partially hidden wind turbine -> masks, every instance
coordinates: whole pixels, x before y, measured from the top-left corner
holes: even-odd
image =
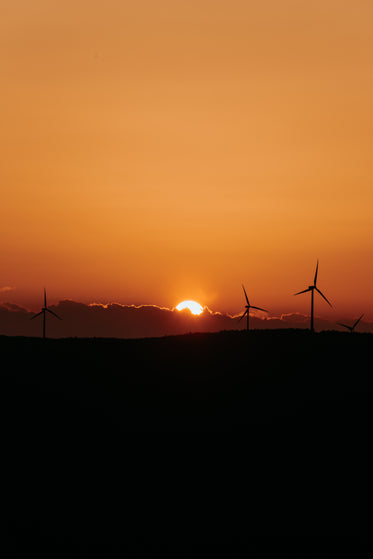
[[[362,314],[355,322],[352,326],[347,325],[342,323],[336,323],[339,325],[347,329],[352,333],[357,325],[360,321],[364,314]]]
[[[46,314],[47,312],[54,316],[55,317],[60,320],[62,320],[63,319],[54,312],[47,307],[46,292],[45,287],[44,289],[44,307],[42,307],[41,311],[32,317],[31,320],[35,319],[41,315],[43,315],[43,339],[45,339],[46,335]]]
[[[294,294],[297,295],[311,291],[311,317],[310,328],[311,332],[314,332],[314,291],[317,291],[323,298],[328,304],[331,308],[332,307],[331,303],[329,301],[322,292],[318,289],[316,285],[318,272],[318,259],[317,262],[313,285],[310,286],[306,289]]]
[[[249,300],[243,284],[242,286],[245,296],[245,298],[247,303],[245,306],[245,311],[240,318],[239,321],[240,321],[244,318],[245,314],[247,318],[247,331],[249,331],[249,313],[250,309],[254,309],[259,310],[264,312],[268,312],[267,310],[251,305],[250,306]]]

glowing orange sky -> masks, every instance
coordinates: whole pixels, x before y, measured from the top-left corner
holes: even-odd
[[[41,299],[43,286],[47,286],[51,302],[66,298],[90,302],[151,303],[170,306],[189,298],[215,309],[235,313],[243,307],[242,281],[254,303],[276,312],[309,311],[309,298],[292,296],[312,282],[317,257],[320,261],[319,278],[320,287],[339,311],[373,318],[372,211],[373,145],[372,3],[357,0],[345,2],[325,0],[310,3],[294,1],[201,0],[71,1],[14,0],[3,5],[0,23],[1,103],[1,195],[0,214],[1,254],[0,302],[6,300],[25,303]],[[321,300],[314,311],[328,316],[332,311]]]

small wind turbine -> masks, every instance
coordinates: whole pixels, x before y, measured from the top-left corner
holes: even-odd
[[[35,319],[36,318],[41,315],[43,315],[43,339],[45,339],[46,329],[46,312],[47,312],[56,317],[57,319],[61,320],[63,319],[54,312],[47,307],[46,295],[46,291],[44,287],[44,307],[42,307],[41,311],[32,317],[31,320]]]
[[[347,329],[352,333],[357,325],[360,321],[364,314],[362,314],[355,322],[352,326],[347,325],[342,323],[336,323],[339,325]]]
[[[311,332],[314,332],[314,291],[316,290],[324,299],[329,305],[331,308],[332,306],[331,304],[322,292],[318,289],[316,285],[318,272],[318,259],[314,278],[314,283],[306,289],[294,294],[297,295],[311,291],[311,319],[310,328]]]
[[[240,321],[244,318],[245,314],[247,318],[247,331],[249,331],[249,313],[250,309],[254,309],[259,310],[264,312],[268,312],[267,310],[251,305],[250,305],[246,291],[244,287],[244,285],[242,285],[242,286],[245,296],[247,304],[246,306],[245,304],[245,311],[240,318],[239,321]]]

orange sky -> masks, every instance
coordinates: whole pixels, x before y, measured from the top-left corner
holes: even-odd
[[[215,310],[238,313],[243,304],[242,281],[254,303],[275,313],[310,310],[308,296],[292,297],[312,282],[317,257],[320,261],[319,286],[335,306],[335,311],[318,301],[315,314],[349,313],[373,318],[372,210],[373,144],[373,4],[362,0],[279,1],[217,0],[117,0],[94,1],[15,0],[2,4],[0,23],[1,106],[0,300],[29,304],[41,301],[43,286],[47,287],[51,303],[66,298],[88,302],[147,303],[172,306],[184,299],[195,299]]]

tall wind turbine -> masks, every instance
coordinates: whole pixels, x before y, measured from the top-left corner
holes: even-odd
[[[242,286],[245,296],[247,304],[245,306],[245,311],[240,318],[239,321],[240,321],[244,318],[245,314],[247,318],[247,331],[249,331],[249,313],[250,309],[254,309],[259,310],[264,312],[268,312],[267,310],[251,305],[250,305],[248,297],[245,289],[243,283]]]
[[[352,333],[357,325],[360,321],[364,314],[362,314],[355,322],[352,326],[347,325],[342,323],[336,323],[339,325],[347,329]]]
[[[306,289],[294,294],[297,295],[311,291],[311,319],[310,328],[311,332],[314,332],[314,291],[317,291],[324,299],[329,305],[331,308],[332,306],[331,304],[322,292],[318,289],[316,285],[318,272],[318,259],[314,278],[314,283]]]
[[[41,311],[32,317],[31,320],[35,319],[36,318],[41,315],[43,315],[43,339],[45,339],[46,335],[46,314],[47,312],[56,317],[57,319],[61,320],[63,319],[54,312],[47,307],[46,292],[45,287],[44,289],[44,307],[42,307]]]

